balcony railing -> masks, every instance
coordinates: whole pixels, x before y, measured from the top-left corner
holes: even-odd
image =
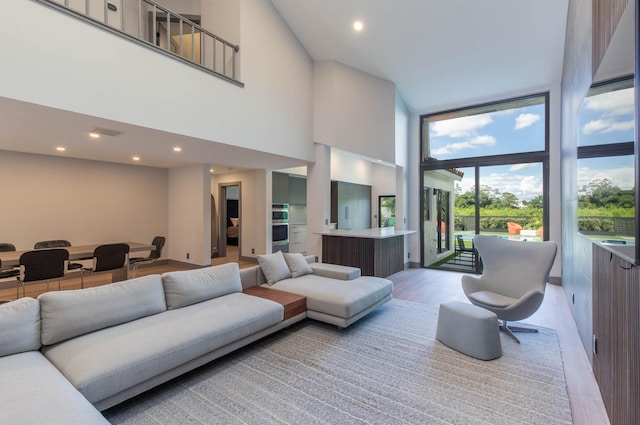
[[[193,20],[174,12],[152,0],[36,0],[42,3],[144,45],[243,87],[239,79],[237,66],[239,46],[216,35],[205,29]]]

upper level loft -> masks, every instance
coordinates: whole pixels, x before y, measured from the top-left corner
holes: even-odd
[[[41,3],[145,46],[242,87],[244,85],[239,79],[239,46],[203,28],[200,14],[179,14],[152,0],[36,0]]]

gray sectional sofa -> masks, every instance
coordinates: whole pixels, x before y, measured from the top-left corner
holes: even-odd
[[[259,284],[265,275],[255,268],[240,271],[235,263],[226,265],[147,276],[93,288],[43,293],[37,299],[23,298],[0,306],[0,423],[23,424],[108,424],[99,412],[307,317],[312,317],[345,327],[390,298],[391,281],[355,277],[348,282],[334,278],[360,274],[348,268],[317,266],[325,271],[288,279],[290,289],[296,281],[312,296],[307,299],[312,309],[284,320],[284,307],[279,303],[242,293],[243,287]],[[313,292],[308,288],[314,285],[327,285],[325,290]],[[343,297],[331,297],[330,292],[343,292]],[[381,292],[379,287],[388,287],[389,293]],[[331,308],[332,300],[339,307]],[[351,284],[361,289],[354,291]]]

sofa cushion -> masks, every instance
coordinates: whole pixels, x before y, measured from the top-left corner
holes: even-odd
[[[90,425],[97,424],[108,425],[109,423],[71,384],[40,352],[32,351],[4,357],[0,360],[0,419],[0,424],[25,425],[39,424],[56,425]]]
[[[166,306],[161,275],[150,275],[143,277],[96,287],[77,290],[46,292],[37,297],[41,307],[42,333],[42,345],[48,345],[104,328],[131,321],[143,317],[166,311]]]
[[[271,285],[279,281],[290,277],[291,273],[282,252],[278,250],[276,253],[265,255],[258,255],[257,258],[262,271],[263,272],[268,284]]]
[[[44,354],[90,402],[96,403],[182,365],[187,362],[281,322],[285,313],[282,305],[268,300],[239,293],[234,293],[178,309],[169,310],[163,313],[95,332],[44,348]]]
[[[339,265],[327,263],[312,263],[310,266],[316,275],[334,279],[343,280],[352,280],[361,277],[361,269],[355,267]]]
[[[346,319],[358,314],[392,294],[393,284],[389,279],[368,276],[346,281],[330,279],[312,274],[293,279],[285,279],[274,284],[272,288],[300,295],[307,296],[307,309]]]
[[[192,270],[163,273],[162,277],[168,309],[174,309],[179,308],[225,295],[242,291],[242,287],[240,279],[239,268],[237,263],[228,263],[228,264]]]
[[[37,350],[41,347],[40,336],[41,327],[40,316],[40,306],[36,299],[25,297],[8,303],[0,304],[0,356],[4,356],[29,351]]]
[[[291,273],[291,277],[294,278],[308,274],[314,273],[306,258],[300,253],[284,253],[283,255],[289,269]]]

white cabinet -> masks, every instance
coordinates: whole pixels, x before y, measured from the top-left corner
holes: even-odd
[[[289,252],[294,253],[306,253],[307,225],[289,225]]]

